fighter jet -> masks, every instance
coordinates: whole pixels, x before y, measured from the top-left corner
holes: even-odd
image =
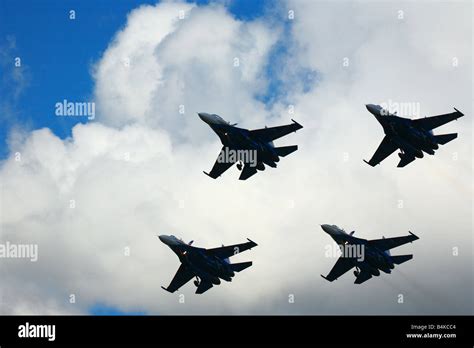
[[[415,158],[423,158],[423,151],[433,156],[439,145],[443,145],[457,137],[457,133],[437,135],[433,135],[432,130],[451,121],[455,120],[465,115],[455,108],[455,112],[441,115],[422,118],[413,120],[400,117],[390,113],[379,105],[367,104],[366,107],[375,117],[382,126],[385,132],[385,136],[372,158],[368,161],[363,161],[374,167],[399,148],[400,150],[399,157],[401,159],[397,167],[403,167],[415,160]]]
[[[321,226],[324,231],[329,234],[338,245],[342,253],[341,255],[327,276],[321,275],[323,278],[331,282],[355,267],[354,275],[356,276],[355,284],[360,284],[375,276],[380,276],[380,270],[386,273],[390,273],[394,266],[405,262],[412,259],[413,255],[402,255],[392,256],[388,250],[419,239],[417,236],[411,233],[407,236],[369,240],[353,237],[354,231],[348,234],[343,230],[334,225],[323,224]]]
[[[236,127],[236,124],[231,124],[215,114],[202,113],[198,113],[199,117],[210,126],[219,137],[223,146],[221,151],[212,169],[209,173],[205,172],[204,173],[214,179],[220,176],[234,164],[237,163],[237,167],[241,172],[239,179],[244,180],[265,169],[265,164],[271,167],[275,168],[281,157],[285,157],[298,149],[297,145],[278,147],[274,146],[272,141],[303,128],[300,124],[293,120],[292,124],[282,126],[251,130]]]
[[[193,241],[187,244],[173,236],[160,235],[159,238],[162,242],[169,246],[178,257],[181,263],[179,268],[171,282],[167,288],[161,287],[165,290],[172,293],[176,291],[190,280],[195,277],[194,285],[197,287],[196,294],[202,294],[213,286],[221,283],[220,279],[230,282],[234,276],[235,272],[239,272],[251,266],[253,262],[230,263],[229,258],[234,255],[257,246],[257,244],[249,239],[246,243],[209,249],[200,248],[191,246]]]

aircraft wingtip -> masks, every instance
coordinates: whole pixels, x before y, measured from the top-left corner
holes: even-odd
[[[248,241],[254,244],[254,246],[258,246],[259,245],[252,240],[248,238],[247,239]]]
[[[464,114],[456,108],[454,107],[453,107],[455,111],[459,113],[461,118],[461,116],[464,116]]]
[[[303,128],[303,126],[299,123],[293,119],[291,119],[292,122],[299,126],[301,127],[299,128]]]
[[[214,179],[216,178],[213,178],[210,174],[205,171],[202,172],[207,175],[209,177]]]
[[[363,162],[364,162],[370,166],[373,167],[375,166],[369,163],[369,162],[364,159],[363,158]]]

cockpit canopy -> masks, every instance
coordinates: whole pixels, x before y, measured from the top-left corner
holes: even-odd
[[[217,124],[218,123],[227,124],[230,122],[225,121],[222,117],[216,114],[211,114],[211,117],[212,115],[215,119]]]

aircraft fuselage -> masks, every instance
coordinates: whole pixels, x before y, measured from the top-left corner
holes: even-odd
[[[168,245],[178,257],[181,263],[188,267],[202,280],[208,281],[215,285],[220,284],[220,279],[227,281],[231,281],[231,279],[235,274],[233,270],[229,267],[229,263],[225,260],[214,256],[209,256],[205,254],[205,250],[198,249],[185,244],[186,243],[180,241],[181,243],[174,245]]]
[[[392,141],[398,145],[398,146],[403,152],[419,158],[423,158],[423,151],[434,156],[434,150],[438,149],[438,146],[432,132],[414,126],[412,120],[389,114],[387,115],[382,115],[379,113],[369,109],[374,115],[382,126],[386,135],[389,136]]]
[[[240,128],[227,124],[212,123],[208,124],[219,137],[223,146],[236,151],[241,150],[254,151],[257,159],[257,169],[262,170],[264,169],[263,163],[268,165],[271,167],[276,167],[276,163],[279,162],[279,157],[276,153],[272,142],[264,142],[257,138],[251,136],[248,130]]]
[[[391,271],[394,267],[394,263],[389,253],[372,246],[370,246],[367,240],[358,238],[351,235],[340,229],[336,226],[330,225],[322,225],[323,230],[330,235],[333,240],[338,244],[342,251],[344,250],[345,246],[350,245],[355,247],[354,250],[363,250],[363,254],[353,258],[355,267],[359,269],[353,273],[357,276],[359,272],[364,271],[369,273],[374,276],[379,276],[381,270],[385,273],[391,273]]]
[[[333,237],[333,238],[340,246],[348,243],[354,246],[359,246],[355,249],[364,250],[363,259],[355,258],[356,265],[355,266],[362,270],[366,270],[373,275],[376,276],[380,275],[379,269],[380,270],[386,273],[390,273],[394,266],[393,262],[390,256],[387,252],[379,250],[376,248],[369,246],[366,240],[347,235],[346,236],[342,235],[343,236]]]

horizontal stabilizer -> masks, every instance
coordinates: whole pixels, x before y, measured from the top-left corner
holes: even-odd
[[[399,255],[395,256],[391,256],[391,258],[394,264],[400,264],[405,262],[413,258],[413,255]]]
[[[360,272],[356,277],[355,284],[361,284],[368,280],[372,278],[372,274],[370,272],[364,271],[362,272]]]
[[[397,166],[397,167],[401,168],[404,167],[412,162],[416,159],[416,157],[412,155],[407,155],[402,156],[400,161]]]
[[[298,147],[297,145],[294,145],[290,146],[278,147],[274,148],[275,151],[278,156],[284,157],[298,149]]]
[[[195,293],[198,294],[202,294],[214,286],[213,285],[211,282],[207,281],[201,281],[198,286]]]
[[[434,136],[435,139],[437,143],[443,145],[447,143],[456,138],[457,138],[457,133],[450,133],[452,134],[448,134],[438,135]]]
[[[239,272],[251,266],[252,264],[252,262],[250,261],[248,262],[237,263],[231,264],[229,265],[233,271],[238,272]]]

